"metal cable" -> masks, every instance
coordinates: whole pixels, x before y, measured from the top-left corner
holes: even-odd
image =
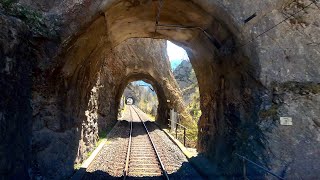
[[[256,39],[270,31],[278,26],[292,17],[296,17],[294,16],[296,15],[302,11],[309,7],[313,4],[315,4],[315,2],[312,2],[306,6],[293,14],[291,15],[290,13],[290,16],[285,18],[285,19],[276,24],[260,34],[255,37],[246,43],[240,46],[236,47],[237,48],[241,48],[251,43]]]
[[[258,164],[243,156],[237,153],[234,154],[239,157],[248,162],[249,162],[257,167],[258,167],[268,173],[279,179],[284,180],[284,178],[270,171],[269,169]]]
[[[312,0],[312,2],[298,11],[293,14],[292,14],[273,26],[269,28],[265,31],[261,33],[245,43],[245,44],[238,46],[235,47],[235,52],[240,50],[242,48],[253,42],[255,41],[253,40],[255,40],[268,32],[277,27],[289,19],[293,17],[295,18],[295,14],[296,15],[301,12],[307,8],[309,8],[312,4],[316,4],[316,2],[313,2]],[[218,57],[222,57],[221,56],[220,54],[216,55],[215,53],[214,58]]]
[[[180,29],[197,29],[202,31],[217,48],[218,49],[222,46],[220,42],[214,37],[212,36],[202,28],[200,27],[191,26],[173,25],[168,24],[170,25],[158,24],[156,21],[156,29],[157,31],[157,26],[164,27],[166,27],[158,30],[168,30],[177,28]],[[296,15],[301,12],[307,8],[308,8],[313,4],[317,5],[316,4],[317,1],[312,1],[312,2],[301,9],[293,14],[289,14],[291,15],[288,17],[287,17],[278,23],[269,28],[265,31],[261,33],[245,43],[245,44],[238,46],[235,47],[236,50],[240,50],[238,49],[241,48],[251,43],[258,38],[270,31],[282,24],[284,22],[293,17],[295,18],[295,14]],[[218,57],[218,55],[215,55],[215,57]],[[157,17],[158,19],[158,16]]]

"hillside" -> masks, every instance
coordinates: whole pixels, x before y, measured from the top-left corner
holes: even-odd
[[[182,92],[183,96],[183,98],[187,106],[188,110],[192,116],[195,121],[199,121],[198,120],[201,114],[200,107],[200,100],[199,89],[197,79],[195,75],[195,73],[190,62],[186,60],[183,60],[177,67],[174,71],[174,76]]]

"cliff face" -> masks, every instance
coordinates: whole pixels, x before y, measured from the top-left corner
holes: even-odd
[[[32,48],[31,43],[25,40],[31,37],[27,26],[19,20],[15,18],[4,16],[0,11],[0,95],[0,173],[0,177],[6,177],[3,173],[11,173],[13,178],[17,179],[22,178],[28,178],[27,170],[28,170],[31,157],[30,150],[29,136],[26,134],[31,134],[32,118],[32,110],[30,105],[32,78],[31,70],[34,64],[35,58],[35,52]]]
[[[177,66],[173,73],[176,80],[183,94],[183,97],[186,103],[187,104],[188,104],[192,101],[192,97],[195,92],[196,94],[196,92],[198,88],[198,83],[196,78],[195,73],[192,67],[192,64],[188,61],[184,60]]]
[[[241,160],[233,155],[239,153],[287,178],[310,178],[319,177],[318,167],[319,141],[319,112],[320,54],[319,50],[320,24],[319,2],[306,0],[299,1],[273,0],[260,1],[240,0],[235,2],[212,0],[185,1],[181,0],[165,1],[161,11],[160,24],[176,24],[199,27],[206,32],[199,31],[195,28],[188,29],[173,27],[155,29],[155,18],[157,14],[157,2],[141,0],[130,1],[114,0],[81,1],[67,0],[44,1],[18,0],[16,1],[1,1],[0,12],[0,79],[0,129],[0,174],[6,178],[14,178],[18,175],[28,176],[28,172],[32,172],[32,176],[39,174],[48,178],[59,177],[63,178],[72,174],[74,161],[81,162],[96,141],[99,130],[111,126],[115,119],[118,101],[126,84],[133,80],[144,79],[152,84],[165,102],[166,98],[172,99],[173,104],[162,103],[161,113],[171,106],[182,107],[178,86],[172,82],[170,73],[162,72],[169,64],[157,64],[160,58],[165,59],[165,54],[153,46],[162,46],[160,40],[139,44],[141,40],[124,41],[131,38],[165,38],[177,43],[187,50],[199,84],[202,115],[199,121],[199,134],[198,149],[209,157],[218,166],[217,175],[240,175]],[[293,126],[284,126],[280,124],[280,117],[292,117]],[[264,177],[265,174],[251,167],[247,174],[252,177]]]
[[[198,122],[201,116],[200,100],[200,96],[198,84],[196,76],[191,63],[188,61],[184,60],[177,66],[173,73],[176,80],[178,84],[180,89],[181,89],[184,101],[185,101],[187,110],[192,117],[193,121],[196,123]],[[188,138],[193,139],[193,143],[196,144],[196,139],[197,133],[195,132],[193,136],[192,136]],[[192,128],[197,128],[197,125]],[[192,130],[190,128],[190,131],[194,131],[196,130]]]

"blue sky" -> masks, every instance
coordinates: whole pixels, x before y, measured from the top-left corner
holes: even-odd
[[[173,70],[180,64],[182,60],[187,60],[189,59],[187,54],[185,50],[182,48],[176,45],[169,41],[167,41],[167,54],[168,54],[171,65],[171,67]]]
[[[145,88],[146,88],[150,89],[147,87],[151,87],[153,90],[153,86],[150,84],[142,80],[138,80],[140,81],[133,81],[134,84],[139,85]]]

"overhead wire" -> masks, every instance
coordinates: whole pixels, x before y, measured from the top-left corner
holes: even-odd
[[[208,33],[207,31],[200,27],[194,26],[172,25],[174,24],[159,24],[158,19],[160,16],[160,11],[158,11],[158,14],[156,20],[156,30],[161,30],[180,29],[197,29],[203,32],[208,39],[219,49],[218,47],[221,47],[221,43],[213,36]],[[251,43],[255,40],[260,37],[279,26],[280,25],[285,22],[292,17],[295,18],[295,14],[296,15],[304,10],[308,8],[313,4],[314,4],[318,7],[316,3],[318,1],[311,1],[311,3],[310,3],[299,10],[293,14],[292,14],[281,21],[277,23],[263,32],[259,34],[250,40],[243,44],[234,48],[236,51]],[[164,28],[158,28],[158,26],[161,27],[166,27]],[[160,9],[161,5],[159,8]]]
[[[311,3],[306,6],[305,6],[301,9],[293,14],[289,14],[291,15],[287,17],[278,23],[269,28],[265,31],[254,37],[254,38],[242,45],[235,48],[240,48],[245,46],[251,43],[255,40],[268,32],[272,30],[278,26],[285,22],[289,19],[293,17],[294,18],[295,18],[295,14],[296,15],[312,5],[313,4],[314,4],[316,3],[312,1]]]
[[[296,18],[295,16],[301,12],[308,8],[313,4],[317,5],[316,4],[316,1],[310,1],[312,2],[302,8],[284,19],[278,23],[274,25],[258,35],[253,38],[245,43],[239,46],[234,47],[234,52],[238,52],[244,47],[254,42],[255,40],[264,35],[270,31],[274,29],[291,18]],[[216,54],[215,53],[214,58],[221,57],[221,55],[220,54]],[[269,36],[268,36],[269,38],[271,37]]]
[[[155,30],[155,34],[157,30],[162,30],[181,29],[197,29],[203,32],[206,37],[212,42],[216,41],[215,40],[221,45],[221,44],[214,36],[210,35],[207,31],[200,27],[194,26],[172,25],[174,24],[159,24],[160,13],[163,5],[163,0],[159,0],[157,16],[156,15]],[[314,0],[309,4],[305,6],[301,9],[293,14],[289,14],[291,15],[287,17],[278,23],[269,28],[265,31],[256,36],[249,41],[246,42],[246,43],[239,46],[234,47],[233,51],[238,51],[239,49],[244,47],[251,43],[255,40],[273,29],[277,27],[292,17],[295,18],[295,14],[296,15],[301,12],[307,8],[308,8],[313,4],[317,6],[317,1]],[[220,57],[221,55],[215,53],[214,57]],[[118,46],[120,44],[117,44],[111,48],[111,50]],[[214,45],[217,47],[220,47],[218,46]]]

